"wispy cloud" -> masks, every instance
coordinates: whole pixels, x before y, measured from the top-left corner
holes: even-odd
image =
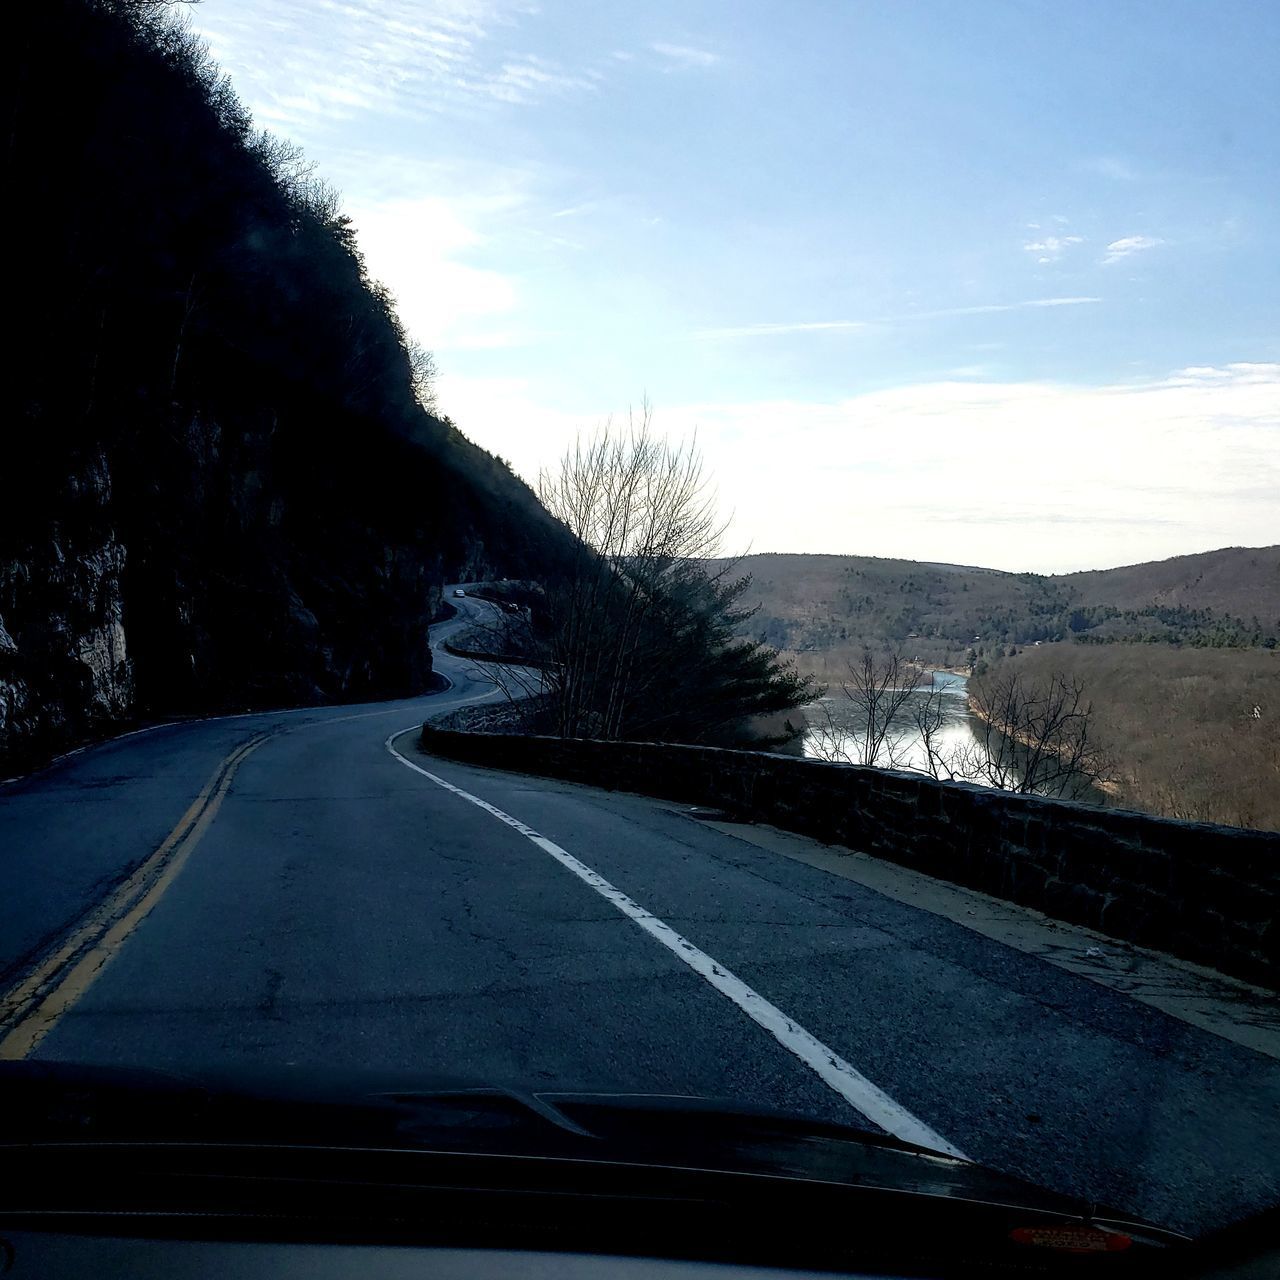
[[[796,333],[832,331],[855,331],[920,321],[1025,310],[1097,304],[1103,300],[1095,296],[1067,296],[946,308],[908,313],[865,320],[836,320],[793,322],[769,322],[709,329],[696,331],[688,336],[700,340],[753,337],[765,337]]]
[[[598,207],[599,201],[589,200],[552,211],[549,216],[553,218],[559,218],[574,217],[592,211]]]
[[[699,339],[715,339],[779,335],[793,333],[829,331],[856,330],[870,328],[873,321],[828,321],[763,323],[701,330],[689,336]]]
[[[1117,239],[1106,246],[1106,255],[1103,259],[1104,265],[1119,261],[1136,253],[1143,252],[1162,245],[1166,242],[1159,238],[1146,235],[1135,235]]]
[[[721,61],[721,55],[707,50],[689,46],[662,42],[653,42],[650,46],[651,50],[676,66],[687,68],[706,68],[714,65]]]
[[[209,41],[215,57],[234,72],[236,86],[259,122],[303,136],[333,122],[371,114],[404,118],[473,111],[497,104],[528,105],[550,97],[594,91],[602,77],[598,69],[573,70],[512,46],[524,20],[537,11],[527,0],[346,0],[318,4],[311,0],[273,0],[267,17],[256,0],[222,0],[195,10],[194,25]]]
[[[1063,296],[1019,301],[1008,303],[985,304],[915,313],[899,318],[903,320],[943,318],[952,316],[997,313],[1023,310],[1099,304],[1104,300],[1097,296]]]
[[[561,95],[574,91],[594,92],[598,86],[599,78],[588,75],[577,75],[565,71],[553,62],[530,54],[505,63],[497,72],[479,78],[471,86],[475,91],[507,103],[527,104],[549,95]]]
[[[1026,242],[1023,246],[1024,251],[1035,255],[1038,264],[1048,264],[1056,261],[1073,246],[1084,243],[1084,237],[1077,235],[1060,236],[1050,235],[1037,240]]]
[[[1132,182],[1137,180],[1138,175],[1131,163],[1120,157],[1112,155],[1095,157],[1084,162],[1083,166],[1086,170],[1118,182]]]

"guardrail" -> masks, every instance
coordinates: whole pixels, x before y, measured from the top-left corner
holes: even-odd
[[[1280,963],[1276,919],[1280,905],[1280,834],[1161,818],[1067,801],[1025,796],[911,774],[765,753],[669,744],[570,740],[530,735],[463,732],[426,725],[421,738],[426,751],[453,759],[725,809],[745,820],[757,820],[880,857],[1103,932],[1275,988],[1280,986]]]
[[[455,656],[475,661],[508,666],[519,666],[531,669],[550,669],[554,664],[546,660],[500,654],[458,646],[447,640],[441,644],[445,651]]]

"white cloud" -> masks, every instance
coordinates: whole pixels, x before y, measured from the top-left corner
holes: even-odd
[[[445,346],[438,348],[448,352],[508,349],[532,346],[561,336],[558,331],[546,330],[502,329],[482,329],[474,332],[451,332]]]
[[[574,439],[577,431],[589,429],[608,415],[605,409],[574,413],[545,405],[528,379],[512,377],[471,377],[449,373],[447,369],[437,378],[436,389],[439,406],[472,441],[508,460],[516,472],[535,485],[541,468],[552,465]]]
[[[1077,235],[1056,236],[1050,235],[1037,240],[1024,243],[1023,250],[1035,255],[1039,264],[1047,264],[1058,260],[1070,247],[1084,243],[1084,237]]]
[[[1110,264],[1139,252],[1146,251],[1164,244],[1162,239],[1145,235],[1133,235],[1116,240],[1107,245],[1106,254],[1103,260],[1104,264]]]
[[[515,281],[499,272],[467,264],[465,255],[485,240],[468,218],[465,207],[438,197],[391,199],[349,209],[369,271],[374,278],[392,282],[400,318],[413,338],[438,351],[449,346],[454,337],[472,347],[479,344],[484,334],[475,332],[477,323],[507,316],[519,306]]]
[[[1157,558],[1220,546],[1273,544],[1280,501],[1280,364],[1243,364],[1191,368],[1145,383],[1081,386],[1034,382],[946,381],[893,388],[828,402],[786,400],[656,406],[656,426],[671,437],[696,430],[726,510],[735,512],[729,548],[865,554],[976,564],[1014,570],[1063,571]],[[576,432],[605,418],[609,405],[576,414],[542,405],[527,382],[441,379],[441,402],[466,433],[506,457],[529,479],[559,456]]]
[[[720,55],[710,51],[689,46],[654,41],[649,48],[675,66],[686,68],[706,68],[714,65],[721,61]]]
[[[844,320],[789,322],[766,322],[696,331],[688,336],[698,340],[712,340],[748,337],[764,337],[795,333],[830,331],[857,331],[874,327],[983,314],[995,314],[1022,310],[1098,304],[1103,299],[1093,296],[1068,296],[946,308],[881,317],[871,320]]]

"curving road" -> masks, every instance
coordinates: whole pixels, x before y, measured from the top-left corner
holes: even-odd
[[[766,1103],[934,1138],[986,1163],[1186,1229],[1201,1230],[1280,1200],[1280,1032],[1274,1006],[1237,984],[1140,956],[1096,954],[1096,938],[970,894],[772,831],[706,824],[670,803],[432,760],[419,754],[413,730],[427,713],[498,695],[479,673],[437,643],[481,605],[464,599],[462,618],[433,627],[438,666],[454,687],[427,699],[262,714],[162,726],[84,751],[0,790],[0,988],[7,988],[0,1055],[165,1066],[289,1063],[303,1067],[400,1069],[533,1087],[693,1093]]]

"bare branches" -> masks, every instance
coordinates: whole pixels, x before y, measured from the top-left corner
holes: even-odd
[[[751,714],[774,714],[809,700],[810,685],[778,664],[776,652],[737,638],[733,626],[748,614],[738,604],[749,580],[732,576],[732,563],[709,567],[725,530],[696,440],[671,443],[653,433],[651,408],[647,402],[621,426],[608,422],[570,447],[556,469],[541,474],[538,496],[576,539],[577,552],[560,578],[549,586],[541,620],[546,659],[547,704],[559,735],[616,738],[641,735],[670,740],[706,740]]]
[[[861,661],[848,663],[849,678],[843,689],[862,728],[862,763],[872,765],[883,759],[891,768],[897,764],[897,739],[901,732],[902,712],[913,694],[924,682],[923,672],[910,664],[898,653],[889,653],[877,661],[869,650],[864,650]]]
[[[925,680],[924,673],[893,652],[876,659],[868,650],[859,662],[850,664],[842,700],[824,701],[812,717],[808,749],[819,758],[878,767],[917,769],[943,781],[971,781],[1002,790],[1078,799],[1096,795],[1111,779],[1110,760],[1098,743],[1091,724],[1092,706],[1085,697],[1083,684],[1058,673],[1039,683],[1026,679],[1019,671],[999,673],[970,682],[967,715],[947,708],[948,691]]]
[[[1085,699],[1083,682],[1055,671],[1045,682],[1033,683],[1017,671],[982,679],[971,693],[970,704],[977,721],[986,758],[983,774],[990,785],[1013,791],[1079,799],[1112,777],[1111,763],[1091,731],[1092,704]]]
[[[552,665],[562,734],[615,737],[643,683],[653,676],[654,654],[641,652],[654,633],[649,624],[658,604],[677,579],[682,565],[714,553],[723,531],[695,441],[674,445],[652,434],[652,409],[646,400],[621,431],[610,422],[569,449],[556,470],[542,472],[538,494],[546,508],[566,525],[582,548],[568,578],[551,603],[550,631],[557,643]]]
[[[949,742],[943,730],[948,723],[945,700],[947,695],[941,687],[933,685],[914,701],[912,707],[912,721],[919,738],[923,771],[935,778],[947,781],[974,780],[980,764],[977,742]]]
[[[437,369],[434,354],[417,341],[412,339],[407,341],[406,348],[410,367],[413,393],[419,404],[429,412],[435,412],[438,407],[435,384]]]
[[[913,718],[906,712],[917,692],[926,686],[924,672],[895,651],[878,656],[865,649],[860,660],[847,663],[847,677],[842,683],[843,703],[820,702],[819,722],[811,731],[809,747],[819,758],[869,766],[896,768],[905,765],[903,746]]]
[[[713,556],[725,529],[716,517],[715,500],[695,439],[675,445],[652,434],[652,408],[646,400],[638,413],[629,413],[625,428],[618,429],[610,420],[588,437],[579,437],[554,470],[544,470],[539,481],[539,497],[550,512],[564,523],[579,540],[612,565],[634,576],[681,561]]]
[[[1083,684],[1058,672],[1036,683],[1015,670],[977,679],[970,683],[969,705],[972,734],[961,742],[941,743],[942,710],[939,699],[925,699],[915,710],[915,722],[923,744],[926,771],[934,777],[975,781],[994,788],[1021,793],[1078,799],[1094,796],[1113,780],[1113,771],[1109,755],[1098,742],[1092,726],[1092,704],[1085,699]]]

